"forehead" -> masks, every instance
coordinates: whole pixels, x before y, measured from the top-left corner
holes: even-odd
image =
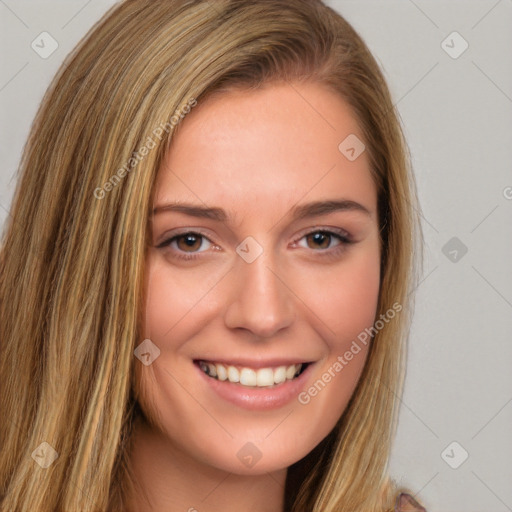
[[[370,210],[375,210],[376,192],[365,151],[352,162],[339,149],[339,144],[349,136],[363,137],[357,121],[350,108],[340,97],[324,86],[315,83],[291,84],[269,84],[264,89],[232,91],[211,98],[194,108],[183,120],[159,171],[154,204],[174,200],[220,205],[224,208],[246,215],[261,216],[267,212],[287,208],[301,200],[344,198],[363,203]]]

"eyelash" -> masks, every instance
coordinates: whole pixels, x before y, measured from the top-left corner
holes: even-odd
[[[355,243],[346,232],[341,230],[323,229],[316,229],[303,234],[295,243],[310,235],[319,233],[336,238],[341,242],[332,248],[317,250],[311,249],[315,252],[320,252],[321,257],[332,258],[336,257],[345,250],[347,245]],[[163,249],[170,246],[172,242],[186,235],[192,235],[206,239],[213,244],[213,242],[207,237],[201,233],[193,231],[186,231],[175,235],[159,244],[156,248]],[[179,251],[174,256],[179,259],[188,261],[198,259],[201,253],[188,253],[177,250]]]

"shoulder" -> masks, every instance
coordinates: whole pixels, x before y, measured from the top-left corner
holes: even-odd
[[[401,492],[397,497],[395,505],[394,512],[427,512],[425,508],[418,503],[409,493]]]

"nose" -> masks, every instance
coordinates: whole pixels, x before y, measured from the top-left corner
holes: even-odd
[[[295,317],[294,296],[282,272],[277,269],[272,259],[265,252],[252,263],[248,263],[240,258],[236,264],[237,268],[231,273],[230,289],[230,299],[225,314],[225,325],[231,329],[244,329],[252,333],[259,338],[269,338],[292,324]]]

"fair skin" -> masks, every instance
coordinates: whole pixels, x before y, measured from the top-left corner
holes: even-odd
[[[213,97],[193,109],[183,121],[158,174],[154,202],[155,209],[173,202],[224,209],[227,218],[216,219],[171,209],[158,210],[151,219],[151,245],[148,252],[143,335],[158,347],[161,353],[148,367],[136,361],[138,400],[149,422],[137,428],[131,461],[140,491],[130,498],[134,510],[177,512],[241,510],[248,512],[282,512],[287,467],[305,456],[330,432],[345,409],[364,367],[368,345],[333,375],[333,364],[347,351],[360,332],[374,323],[380,283],[380,253],[376,192],[366,152],[350,162],[337,147],[350,133],[364,139],[355,119],[345,101],[321,84],[272,84],[256,91],[232,91]],[[200,369],[200,361],[232,363],[238,370],[309,362],[303,375],[271,387],[245,386],[209,376]],[[293,215],[295,207],[326,200],[351,202],[348,207],[298,217]],[[320,391],[299,402],[299,393],[309,390],[330,369],[331,378]],[[259,245],[239,245],[249,236]],[[277,392],[279,386],[288,386],[289,394]],[[241,255],[258,255],[250,263]],[[194,255],[196,259],[182,260],[182,255]]]

